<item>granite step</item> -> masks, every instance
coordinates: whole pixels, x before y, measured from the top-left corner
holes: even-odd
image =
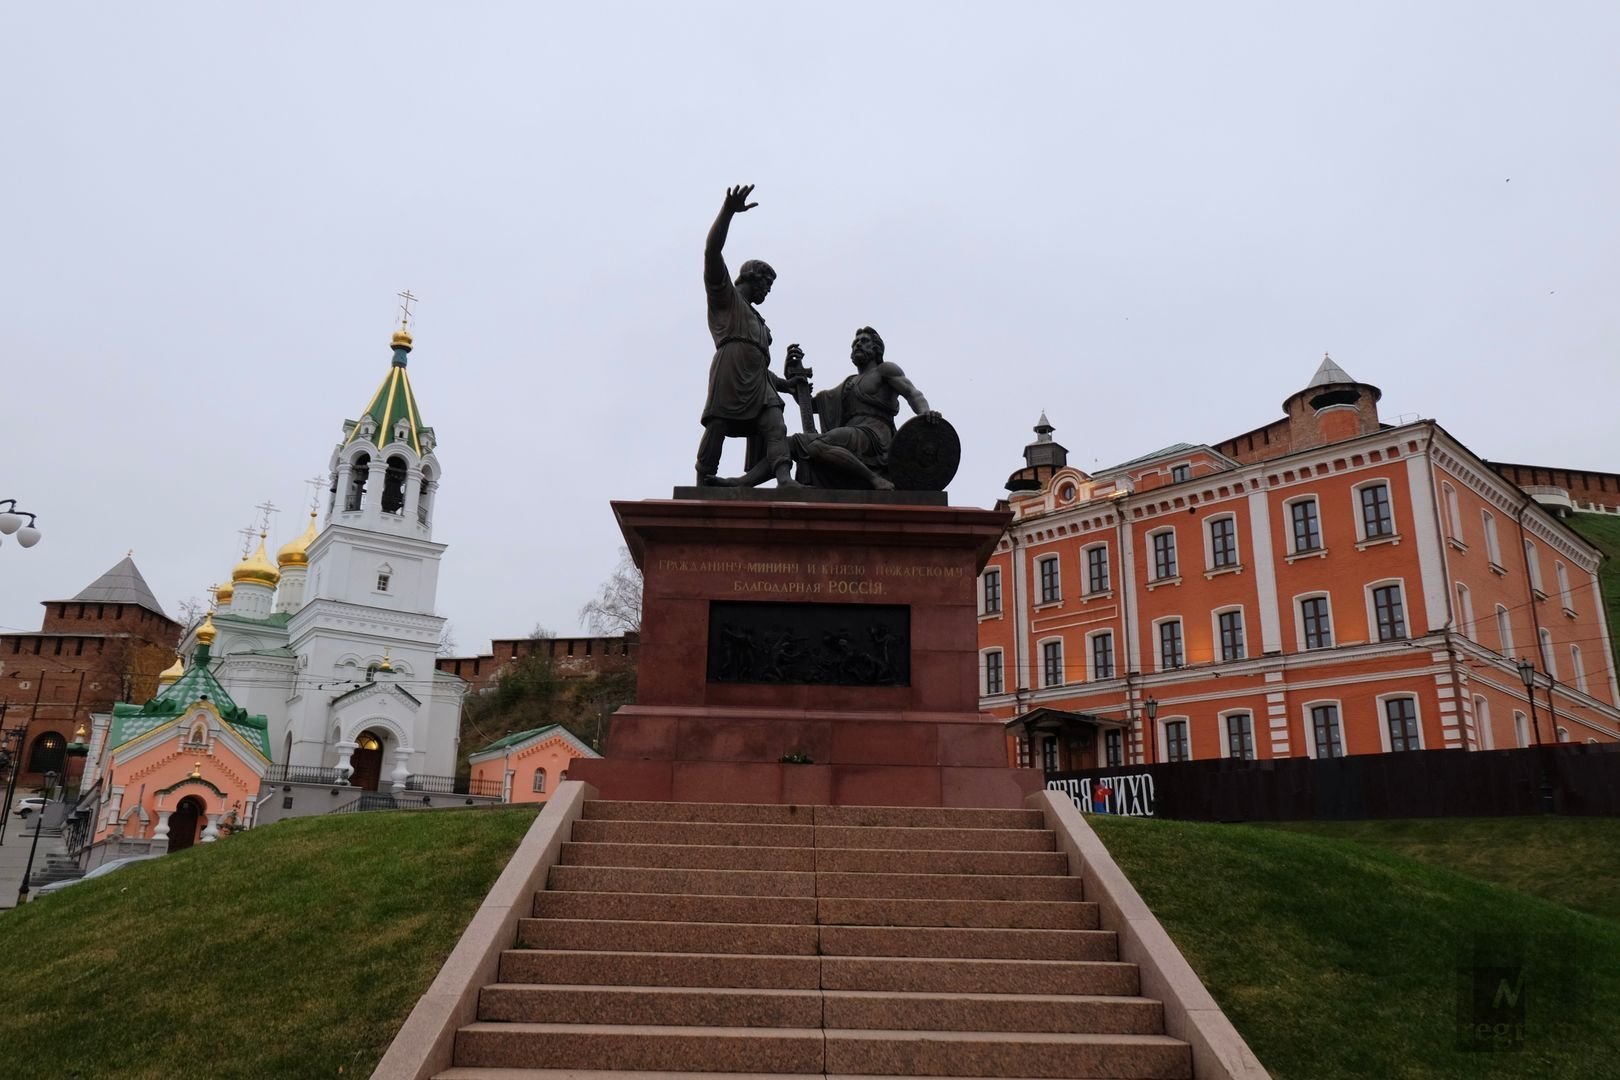
[[[653,1074],[643,1071],[582,1069],[510,1068],[491,1067],[469,1068],[457,1066],[435,1074],[433,1080],[649,1080],[654,1075],[660,1080],[803,1080],[804,1074],[791,1073],[681,1072],[663,1071]],[[893,1080],[892,1076],[880,1076],[871,1074],[814,1073],[825,1080]],[[1042,1080],[1034,1077],[961,1077],[956,1080]]]
[[[826,956],[874,956],[1001,959],[1117,960],[1117,937],[1112,931],[1090,930],[986,929],[874,926],[824,926],[819,928],[819,951]],[[773,929],[792,931],[804,928],[785,927]],[[761,951],[738,949],[716,951]]]
[[[573,891],[542,891],[536,893],[533,916],[542,918],[691,923],[734,923],[810,925],[816,923],[818,903],[814,897],[779,897],[744,895],[667,894]]]
[[[511,949],[502,953],[497,976],[502,983],[568,984],[783,989],[817,989],[820,985],[820,958],[812,955],[759,955],[716,953],[670,953],[572,950]],[[850,989],[883,989],[879,975],[852,969],[842,976]],[[1052,985],[1085,986],[1090,993],[1094,985],[1123,985],[1122,981],[1043,980],[1037,975],[1034,982],[1043,993]],[[890,981],[932,989],[942,980],[893,972]],[[1135,993],[1134,968],[1129,992]]]
[[[823,925],[955,927],[986,928],[1092,930],[1100,928],[1097,904],[1069,901],[980,900],[976,899],[854,898],[821,897],[816,902],[816,921]],[[753,918],[739,921],[766,922],[788,920]]]
[[[461,1028],[456,1038],[455,1063],[464,1067],[587,1068],[668,1072],[679,1071],[771,1072],[797,1074],[822,1074],[824,1036],[821,1028],[749,1028],[488,1022],[478,1021]]]
[[[924,993],[1098,995],[1136,996],[1141,990],[1137,965],[1115,961],[1090,961],[998,959],[968,959],[953,957],[846,957],[822,956],[819,963],[819,985],[827,991],[846,990]]]
[[[730,870],[767,870],[809,872],[815,870],[815,853],[811,848],[758,846],[742,847],[722,845],[675,845],[632,843],[567,843],[562,846],[559,864],[625,867]]]
[[[581,820],[574,822],[570,839],[575,843],[614,843],[748,847],[794,847],[809,848],[815,846],[815,830],[812,825],[618,820]]]
[[[1189,1080],[1192,1076],[1191,1049],[1182,1041],[1161,1035],[1076,1033],[912,1032],[826,1029],[825,1066],[826,1073],[861,1073],[887,1076],[1081,1078],[1128,1077],[1140,1080]]]
[[[937,1031],[1157,1034],[1163,1031],[1163,1008],[1158,1001],[1137,996],[886,992],[882,991],[827,991],[824,1003],[825,1026],[832,1028]]]
[[[933,851],[1032,851],[1051,852],[1056,850],[1055,835],[1050,830],[969,828],[818,826],[814,827],[814,846],[818,848],[885,849],[916,852]]]
[[[990,829],[1046,829],[1044,816],[1039,810],[955,808],[836,806],[814,807],[814,822],[819,826]]]
[[[1010,901],[1080,901],[1084,895],[1081,879],[1055,875],[886,873],[872,872],[827,872],[816,875],[815,886],[818,896],[843,898],[944,899]]]
[[[486,1021],[574,1024],[586,1019],[593,1024],[797,1028],[816,1028],[822,1024],[823,1004],[821,991],[808,989],[714,988],[573,985],[495,984],[484,987],[479,997],[478,1020]],[[844,1008],[851,1018],[885,1015],[863,1002],[851,1001]],[[929,1016],[926,1005],[918,1005],[918,1015]],[[873,1024],[843,1023],[839,1026],[868,1027]],[[1042,1007],[1032,1006],[1032,1016]]]
[[[548,919],[520,918],[517,943],[522,947],[561,950],[643,952],[678,952],[790,955],[815,955],[818,950],[818,927],[811,925],[789,925],[632,921],[597,919]],[[1057,931],[1001,931],[1003,933],[1066,933]],[[1087,956],[1074,958],[1098,959],[1106,957]]]
[[[1065,854],[1056,852],[996,851],[934,851],[826,848],[816,851],[818,873],[935,874],[990,874],[1067,876],[1068,860]]]
[[[548,889],[563,891],[623,892],[677,894],[779,896],[813,897],[816,891],[816,875],[812,873],[740,870],[709,870],[580,866],[553,866],[548,873]]]
[[[813,808],[799,805],[751,804],[720,804],[591,800],[583,804],[582,819],[595,821],[618,820],[687,822],[719,822],[753,824],[808,825],[813,823]]]

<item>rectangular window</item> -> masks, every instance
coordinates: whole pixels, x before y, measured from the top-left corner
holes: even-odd
[[[1118,766],[1123,764],[1123,740],[1121,731],[1113,730],[1105,733],[1104,738],[1105,762],[1106,766]]]
[[[1582,652],[1579,646],[1571,644],[1570,649],[1572,669],[1576,687],[1582,693],[1588,692],[1588,684],[1582,660]]]
[[[1182,624],[1178,618],[1159,623],[1160,669],[1173,669],[1182,667],[1184,663]]]
[[[377,580],[376,591],[383,592],[387,592],[390,582],[390,575],[386,573],[378,573]]]
[[[1175,536],[1174,530],[1165,530],[1154,534],[1152,538],[1154,554],[1154,579],[1174,578],[1178,575]]]
[[[1317,758],[1335,758],[1344,756],[1342,736],[1337,705],[1327,704],[1314,706],[1310,709],[1315,738]]]
[[[1482,523],[1486,544],[1487,555],[1490,562],[1497,566],[1501,566],[1501,555],[1497,530],[1494,516],[1488,511],[1482,510]]]
[[[1042,644],[1043,668],[1043,686],[1058,686],[1064,683],[1063,647],[1061,641],[1049,641]]]
[[[1252,719],[1251,713],[1229,714],[1225,719],[1229,757],[1242,760],[1253,760],[1255,756]]]
[[[1304,599],[1300,602],[1301,615],[1304,634],[1304,645],[1307,650],[1330,648],[1333,643],[1328,601],[1326,597],[1317,596]]]
[[[1058,559],[1054,556],[1042,559],[1039,564],[1040,574],[1040,589],[1041,603],[1052,603],[1061,600]]]
[[[1452,485],[1446,482],[1442,486],[1446,516],[1447,537],[1460,541],[1462,540],[1459,507],[1456,491]]]
[[[1047,736],[1042,741],[1042,765],[1045,772],[1057,772],[1059,768],[1058,753],[1058,745],[1055,737]]]
[[[1373,590],[1373,603],[1379,641],[1401,640],[1407,637],[1401,591],[1398,585],[1379,586]]]
[[[985,694],[990,695],[996,695],[1004,693],[1003,653],[999,650],[985,652]]]
[[[1093,677],[1099,680],[1112,678],[1114,674],[1114,664],[1112,634],[1105,632],[1092,635],[1091,646]]]
[[[1245,650],[1243,620],[1241,611],[1227,611],[1219,614],[1218,620],[1221,656],[1222,661],[1242,660],[1245,656]]]
[[[1177,720],[1165,722],[1165,748],[1166,760],[1173,762],[1181,762],[1190,760],[1187,720]]]
[[[1316,499],[1303,499],[1290,504],[1293,536],[1293,547],[1295,552],[1304,552],[1317,550],[1322,546]]]
[[[1530,540],[1526,539],[1523,544],[1527,570],[1532,588],[1539,592],[1544,592],[1539,565],[1539,560],[1536,546]]]
[[[1365,485],[1359,489],[1359,493],[1364,535],[1368,539],[1395,535],[1388,485],[1383,483]]]
[[[1211,543],[1212,564],[1214,568],[1232,567],[1238,565],[1238,559],[1235,524],[1234,518],[1225,517],[1212,520],[1209,524]]]
[[[1106,592],[1110,587],[1108,550],[1106,546],[1101,545],[1086,549],[1087,578],[1087,588],[1090,593]]]
[[[1386,717],[1389,730],[1391,751],[1419,750],[1418,724],[1416,712],[1415,699],[1408,697],[1386,699],[1385,705]]]
[[[1500,650],[1502,655],[1511,657],[1514,651],[1510,620],[1508,610],[1500,605],[1496,606],[1496,618]]]
[[[1562,607],[1566,610],[1573,610],[1567,566],[1562,562],[1555,562],[1555,569],[1556,579]]]
[[[983,610],[985,614],[998,614],[1002,611],[1001,588],[1001,572],[999,568],[985,570],[983,578]]]
[[[1174,465],[1171,470],[1171,477],[1172,483],[1179,483],[1188,480],[1190,475],[1190,464]]]

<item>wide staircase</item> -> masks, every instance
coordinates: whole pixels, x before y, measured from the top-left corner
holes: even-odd
[[[1136,966],[1119,962],[1115,934],[1098,928],[1098,915],[1036,811],[587,802],[514,948],[502,956],[498,982],[481,991],[478,1020],[457,1033],[454,1064],[439,1080],[605,1080],[609,1077],[743,1075],[1191,1078],[1189,1046],[1164,1034],[1162,1005],[1140,996]]]

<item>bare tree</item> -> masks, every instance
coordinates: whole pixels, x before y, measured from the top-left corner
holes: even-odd
[[[447,657],[455,655],[458,650],[453,624],[447,620],[442,627],[438,648],[438,655]]]
[[[627,549],[621,548],[619,562],[613,573],[601,586],[597,595],[581,607],[579,617],[593,633],[608,635],[639,631],[642,610],[643,576],[630,557]]]
[[[187,630],[200,621],[207,610],[207,605],[196,596],[192,596],[180,601],[177,605],[180,625]]]

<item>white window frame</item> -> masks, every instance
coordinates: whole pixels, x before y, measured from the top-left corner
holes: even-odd
[[[1460,507],[1455,487],[1449,481],[1442,481],[1442,504],[1446,517],[1447,538],[1464,551],[1468,550],[1462,533]]]
[[[1501,553],[1495,518],[1489,510],[1481,509],[1482,523],[1487,557],[1492,566],[1501,570],[1506,570],[1501,560]]]
[[[1314,590],[1298,594],[1292,597],[1293,612],[1296,634],[1297,652],[1325,652],[1338,647],[1339,639],[1331,592],[1320,590]],[[1323,597],[1327,602],[1329,638],[1331,642],[1324,648],[1307,648],[1306,639],[1305,618],[1302,607],[1304,601]]]
[[[1205,573],[1237,571],[1243,568],[1240,540],[1236,512],[1221,512],[1206,519],[1203,529],[1203,535],[1205,551]],[[1232,527],[1233,550],[1235,561],[1229,564],[1217,565],[1214,561],[1215,555],[1213,539],[1214,524],[1223,520],[1231,520]]]
[[[1332,760],[1322,758],[1318,744],[1312,710],[1317,707],[1328,706],[1334,707],[1338,721],[1339,739],[1342,752],[1341,756],[1350,756],[1348,729],[1345,723],[1343,703],[1340,699],[1315,699],[1302,704],[1302,721],[1305,731],[1307,751],[1311,759]]]
[[[1539,599],[1545,599],[1547,595],[1543,586],[1539,556],[1539,548],[1531,539],[1525,538],[1523,542],[1523,552],[1526,563],[1531,588]]]
[[[1509,611],[1504,605],[1496,604],[1494,615],[1500,652],[1504,657],[1513,658],[1514,654],[1514,642]]]
[[[1035,593],[1035,602],[1032,606],[1037,609],[1061,604],[1063,602],[1061,578],[1061,559],[1057,552],[1041,554],[1035,558],[1035,572],[1032,583]],[[1045,599],[1043,563],[1050,561],[1055,565],[1054,577],[1057,593],[1056,598],[1051,600]]]
[[[1532,736],[1527,716],[1524,712],[1514,709],[1513,716],[1515,740],[1519,748],[1530,747]]]
[[[1467,584],[1459,581],[1454,584],[1457,595],[1458,609],[1457,614],[1462,631],[1467,638],[1478,641],[1477,626],[1472,601],[1471,590]]]
[[[1324,519],[1322,513],[1322,502],[1317,492],[1299,494],[1283,500],[1283,522],[1285,533],[1285,550],[1288,556],[1313,556],[1327,552],[1328,547]],[[1315,502],[1318,546],[1310,549],[1301,549],[1297,547],[1297,539],[1293,519],[1293,506],[1299,502]]]
[[[1351,493],[1357,543],[1377,543],[1398,540],[1401,535],[1395,505],[1393,485],[1388,478],[1379,477],[1366,480],[1352,486]],[[1390,516],[1390,532],[1371,537],[1367,534],[1361,494],[1362,490],[1381,485],[1385,487]]]
[[[1556,734],[1555,738],[1557,743],[1567,743],[1571,741],[1569,730],[1563,726],[1556,726]]]
[[[1577,690],[1583,693],[1588,693],[1588,681],[1584,668],[1582,650],[1578,644],[1570,644],[1571,663],[1574,675],[1574,682]]]
[[[1150,529],[1146,535],[1147,542],[1146,551],[1150,583],[1180,581],[1182,574],[1182,562],[1176,526],[1170,525]],[[1172,554],[1174,563],[1174,573],[1162,576],[1158,575],[1157,537],[1168,533],[1171,537]]]
[[[1559,680],[1556,658],[1556,646],[1550,629],[1543,627],[1538,629],[1537,635],[1538,649],[1543,669],[1553,681]]]
[[[980,650],[980,678],[981,694],[986,697],[993,696],[998,696],[1006,693],[1006,677],[1005,650],[1001,645]],[[988,684],[988,658],[992,653],[1001,657],[1001,690],[991,691]]]
[[[1489,699],[1483,695],[1473,695],[1473,706],[1475,727],[1481,741],[1482,748],[1486,750],[1494,750],[1494,736]]]
[[[1158,672],[1182,670],[1188,668],[1186,624],[1181,615],[1167,615],[1153,620],[1151,624],[1152,644],[1154,660],[1154,670]],[[1175,667],[1165,667],[1164,662],[1160,626],[1172,622],[1180,624],[1180,641],[1181,663]]]
[[[1572,601],[1572,596],[1569,581],[1569,575],[1567,565],[1562,561],[1555,561],[1555,575],[1560,596],[1560,603],[1564,612],[1570,616],[1576,614]]]
[[[1220,757],[1231,759],[1228,722],[1230,717],[1242,715],[1249,717],[1250,729],[1250,738],[1255,756],[1244,760],[1258,761],[1260,745],[1256,711],[1251,708],[1234,708],[1217,713]]]
[[[1120,665],[1119,642],[1112,628],[1103,628],[1086,633],[1084,639],[1086,670],[1088,683],[1119,677]],[[1096,671],[1094,647],[1094,639],[1103,636],[1111,637],[1112,674],[1105,676],[1099,676]]]
[[[531,777],[531,793],[546,794],[547,786],[548,779],[547,770],[543,767],[536,767]]]
[[[1065,643],[1062,635],[1052,635],[1036,641],[1036,654],[1039,658],[1040,684],[1042,689],[1066,686],[1067,659]],[[1059,669],[1060,681],[1055,683],[1047,681],[1048,671],[1046,659],[1046,646],[1055,642],[1058,646]]]
[[[1367,640],[1369,644],[1387,644],[1395,642],[1409,641],[1413,636],[1411,632],[1412,625],[1406,592],[1403,578],[1387,578],[1368,583],[1364,588],[1364,599],[1367,617],[1368,636]],[[1404,633],[1401,637],[1384,640],[1380,638],[1374,594],[1374,590],[1392,585],[1398,588]]]
[[[1186,482],[1191,479],[1191,475],[1192,461],[1184,461],[1169,466],[1168,474],[1170,478],[1170,483],[1181,483]],[[1176,474],[1178,470],[1185,470],[1185,474],[1178,477]]]
[[[1110,547],[1107,541],[1096,541],[1082,546],[1080,564],[1082,596],[1098,596],[1110,594],[1113,590],[1113,568]],[[1104,589],[1096,590],[1091,589],[1090,566],[1090,552],[1100,548],[1104,553],[1104,564],[1106,583]]]
[[[1251,658],[1247,619],[1243,604],[1221,606],[1211,611],[1211,626],[1214,658],[1221,663],[1237,662]],[[1242,656],[1231,660],[1225,658],[1220,621],[1220,616],[1234,612],[1238,614],[1242,639]],[[1182,649],[1185,653],[1185,638]]]
[[[1000,566],[987,566],[980,574],[978,594],[978,612],[979,616],[999,617],[1003,614],[1006,605],[1005,592],[1005,577]],[[998,587],[997,591],[998,605],[996,611],[991,611],[987,606],[986,586],[991,575],[995,575]]]
[[[1375,696],[1378,726],[1382,752],[1393,753],[1388,724],[1386,701],[1401,698],[1408,698],[1413,701],[1419,751],[1428,749],[1424,729],[1424,722],[1421,696],[1416,691],[1393,691]]]
[[[1168,725],[1179,722],[1186,724],[1187,738],[1187,757],[1180,760],[1191,761],[1196,760],[1193,742],[1190,717],[1185,715],[1158,717],[1155,722],[1158,736],[1157,749],[1159,762],[1167,763],[1172,761],[1169,755]]]

